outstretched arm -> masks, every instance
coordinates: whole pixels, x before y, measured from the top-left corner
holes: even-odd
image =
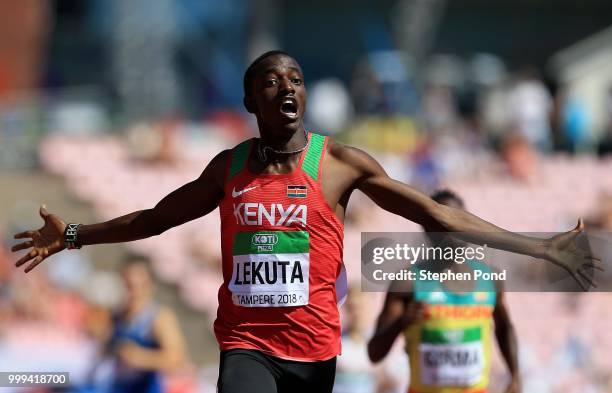
[[[133,212],[106,222],[89,225],[83,225],[79,227],[78,238],[80,245],[126,242],[142,239],[160,234],[169,229],[208,214],[217,207],[219,202],[223,196],[223,182],[225,170],[225,162],[230,151],[226,150],[217,155],[209,164],[199,178],[182,186],[165,197],[154,208]],[[12,247],[12,251],[31,249],[27,254],[17,261],[16,266],[20,266],[33,259],[25,271],[30,271],[48,257],[64,249],[63,235],[66,225],[65,221],[56,215],[48,213],[43,205],[40,210],[40,214],[44,221],[43,227],[37,230],[30,230],[15,235],[16,239],[31,239]]]
[[[568,271],[585,290],[594,283],[584,271],[589,268],[603,269],[599,260],[586,251],[577,247],[575,238],[583,229],[582,219],[574,230],[548,239],[535,238],[513,233],[498,227],[466,211],[437,203],[426,195],[407,185],[389,177],[379,163],[366,153],[356,148],[335,144],[331,148],[332,155],[345,166],[347,170],[352,172],[355,180],[352,188],[361,190],[381,208],[422,225],[432,232],[456,232],[458,237],[468,242],[489,246],[495,248],[549,260]]]

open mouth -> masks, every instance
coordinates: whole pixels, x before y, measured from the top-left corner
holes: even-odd
[[[295,99],[286,99],[281,102],[281,104],[280,109],[281,113],[290,117],[297,117],[298,108]]]

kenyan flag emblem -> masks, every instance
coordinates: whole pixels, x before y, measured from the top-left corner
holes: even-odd
[[[306,198],[307,196],[307,186],[305,185],[288,185],[287,188],[287,197],[296,198]]]

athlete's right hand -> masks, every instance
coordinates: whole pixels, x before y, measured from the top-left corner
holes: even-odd
[[[426,317],[426,313],[425,304],[420,301],[413,301],[409,302],[405,309],[401,319],[401,323],[404,328],[406,328],[413,324],[421,322]]]
[[[48,212],[43,204],[40,208],[39,213],[44,222],[44,226],[37,230],[30,230],[19,233],[14,236],[15,239],[31,239],[10,248],[14,252],[26,249],[32,249],[15,263],[18,267],[33,259],[33,261],[25,268],[26,274],[40,264],[43,260],[52,255],[63,250],[64,246],[63,236],[66,225],[64,221],[57,216]]]

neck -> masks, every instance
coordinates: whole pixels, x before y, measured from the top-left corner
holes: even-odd
[[[127,315],[132,316],[136,314],[149,302],[150,298],[151,297],[147,296],[143,295],[144,296],[139,296],[132,299],[128,302],[126,309]]]
[[[259,161],[264,162],[275,162],[280,163],[290,159],[298,154],[303,152],[307,147],[308,143],[308,137],[305,130],[302,126],[299,131],[287,132],[279,137],[275,136],[271,138],[262,132],[262,137],[257,146],[257,153]]]
[[[263,145],[279,151],[293,151],[302,148],[306,142],[306,132],[301,121],[298,125],[288,125],[280,129],[275,129],[271,127],[267,127],[263,124],[259,124],[261,142]]]

